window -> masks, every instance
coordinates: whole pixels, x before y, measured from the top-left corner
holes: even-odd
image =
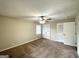
[[[61,23],[57,24],[57,31],[58,33],[62,33],[63,31],[63,25],[64,24]]]
[[[41,34],[41,25],[36,25],[36,34]]]

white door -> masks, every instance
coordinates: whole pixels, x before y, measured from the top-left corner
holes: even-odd
[[[63,23],[63,27],[64,39],[64,44],[66,44],[72,46],[76,46],[76,42],[75,29],[75,22],[69,22],[67,23]]]
[[[43,27],[43,37],[45,38],[50,39],[50,24],[44,24]]]

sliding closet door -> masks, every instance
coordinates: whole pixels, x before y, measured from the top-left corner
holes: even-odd
[[[50,39],[50,24],[44,24],[43,27],[43,37],[45,38]]]

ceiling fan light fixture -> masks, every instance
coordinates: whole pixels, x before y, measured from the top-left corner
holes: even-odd
[[[45,16],[43,19],[47,19]]]
[[[42,24],[45,24],[45,21],[41,21],[38,23]]]

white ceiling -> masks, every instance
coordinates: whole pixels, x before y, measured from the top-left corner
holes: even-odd
[[[76,16],[78,12],[79,6],[79,0],[0,0],[0,15],[4,16],[15,17],[20,17],[35,16],[52,16],[52,18],[56,19],[60,19],[69,18],[67,17],[71,18]]]

